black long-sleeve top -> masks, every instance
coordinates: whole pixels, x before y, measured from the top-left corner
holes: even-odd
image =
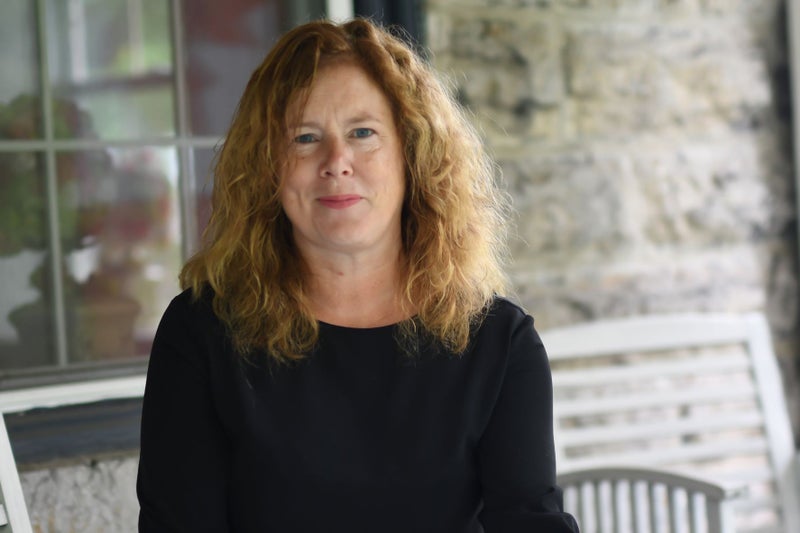
[[[188,290],[173,300],[162,319],[152,348],[142,415],[141,451],[137,489],[141,507],[139,532],[280,533],[338,531],[356,532],[449,533],[545,533],[578,532],[572,517],[561,512],[561,495],[555,484],[551,379],[545,351],[529,316],[507,300],[497,299],[464,355],[452,356],[433,349],[412,357],[397,347],[395,326],[360,329],[321,324],[318,348],[299,364],[276,368],[253,357],[246,362],[232,350],[225,329],[212,311],[209,297],[193,301]]]

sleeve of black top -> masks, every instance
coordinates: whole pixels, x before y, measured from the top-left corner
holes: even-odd
[[[578,533],[578,527],[573,517],[562,511],[561,491],[556,484],[552,405],[552,380],[546,353],[530,316],[526,316],[513,331],[507,367],[502,387],[490,420],[479,446],[480,472],[484,503],[480,518],[486,533],[532,533],[542,531],[550,533]]]
[[[202,326],[191,316],[189,300],[184,293],[173,301],[163,316],[154,340],[148,369],[142,416],[140,460],[137,483],[137,492],[140,504],[139,529],[141,533],[191,532],[195,533],[206,532],[223,533],[229,530],[227,526],[225,440],[221,425],[215,414],[211,394],[208,363],[204,357],[203,335],[199,330]]]

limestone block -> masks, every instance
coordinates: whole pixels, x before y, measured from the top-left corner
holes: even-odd
[[[567,89],[570,96],[577,99],[575,118],[578,123],[575,129],[583,134],[594,135],[620,133],[620,126],[628,131],[672,127],[687,127],[703,132],[713,131],[715,123],[739,128],[752,122],[752,117],[771,104],[771,76],[754,43],[732,41],[730,34],[748,35],[740,24],[720,24],[719,29],[711,26],[662,27],[654,23],[650,25],[618,25],[595,28],[575,27],[568,32],[566,50]]]
[[[455,2],[451,0],[429,0],[426,4],[426,8],[435,10],[440,7],[450,8],[455,7],[475,6],[484,7],[537,7],[546,8],[558,4],[560,0],[459,0]]]
[[[782,0],[760,0],[756,2],[751,0],[694,0],[699,3],[701,8],[705,14],[714,15],[728,15],[732,13],[747,18],[753,18],[767,14],[781,8],[784,3]]]
[[[662,6],[665,0],[561,0],[559,3],[563,6],[573,8],[584,8],[604,10],[612,10],[616,13],[646,13],[656,11]]]
[[[634,247],[660,247],[671,245],[698,247],[761,241],[770,238],[779,238],[794,221],[793,199],[784,187],[792,178],[787,172],[774,188],[758,177],[775,168],[764,161],[763,155],[749,139],[734,139],[714,144],[683,143],[670,149],[662,144],[641,144],[613,150],[601,146],[576,152],[565,151],[517,158],[507,157],[500,160],[505,183],[519,214],[519,238],[511,245],[515,254],[540,256],[554,254],[602,254]]]
[[[686,89],[686,94],[693,102],[691,106],[694,113],[701,111],[717,113],[733,125],[740,126],[748,123],[753,109],[760,109],[771,104],[772,99],[770,74],[767,70],[767,66],[749,50],[742,50],[732,58],[733,52],[725,55],[712,54],[693,62],[677,62],[671,65],[671,72],[680,85]]]
[[[23,472],[20,477],[33,528],[36,533],[131,533],[137,532],[138,506],[135,491],[138,457],[130,457],[88,462],[84,464],[62,466]]]
[[[477,127],[485,134],[489,143],[495,139],[508,136],[514,137],[537,134],[546,136],[556,131],[551,122],[547,122],[551,117],[553,110],[536,105],[530,96],[531,92],[529,82],[526,78],[524,69],[516,68],[507,68],[491,64],[457,62],[453,68],[452,77],[457,83],[460,101],[473,112]]]
[[[763,252],[744,245],[701,250],[673,247],[645,252],[639,251],[622,261],[609,256],[603,261],[590,262],[571,260],[565,257],[561,265],[537,266],[539,262],[521,262],[514,265],[513,278],[520,300],[535,316],[540,327],[544,328],[596,319],[638,314],[695,311],[743,311],[763,308],[765,301],[763,286],[767,272],[763,264]]]
[[[515,160],[503,160],[500,164],[519,216],[518,238],[511,244],[514,256],[573,255],[603,256],[639,240],[641,231],[636,219],[638,206],[643,204],[627,157],[589,152],[576,153],[544,154]]]
[[[659,102],[659,98],[619,98],[617,99],[591,99],[574,101],[565,107],[566,124],[565,129],[570,132],[570,137],[576,141],[613,140],[628,142],[645,135],[661,135],[667,138],[685,135],[689,129],[695,136],[717,136],[730,130],[730,125],[720,117],[709,113],[700,113],[693,115],[669,102]]]
[[[564,78],[561,57],[561,34],[557,27],[546,20],[536,20],[524,22],[461,18],[455,18],[452,22],[452,38],[450,52],[453,56],[473,63],[467,82],[471,82],[471,76],[475,76],[476,69],[508,70],[504,84],[510,82],[515,88],[521,84],[525,87],[525,98],[541,105],[553,105],[560,101],[564,94]]]
[[[511,33],[514,29],[514,25],[511,21],[495,20],[475,18],[454,18],[452,22],[451,53],[456,57],[462,57],[474,60],[481,60],[493,62],[508,63],[521,62],[519,58],[515,56],[514,47],[509,45],[503,36]]]
[[[751,145],[744,143],[720,147],[684,147],[679,152],[638,157],[634,164],[634,171],[640,180],[644,198],[649,207],[642,224],[649,241],[660,244],[679,242],[692,245],[746,242],[761,234],[774,233],[774,228],[770,228],[770,195],[763,181],[753,178],[760,173],[757,155]]]
[[[426,30],[425,39],[425,45],[433,56],[434,63],[438,54],[446,52],[449,48],[451,35],[453,31],[452,26],[452,18],[434,9],[428,9],[425,14],[425,26]]]
[[[471,114],[471,121],[490,150],[497,147],[523,147],[532,141],[555,142],[562,137],[562,119],[560,111],[556,109],[528,105],[524,103],[515,109],[506,109],[492,108],[485,106],[466,110]]]
[[[458,62],[450,67],[458,70],[462,75],[459,89],[467,104],[473,107],[487,106],[492,108],[513,109],[525,101],[532,101],[532,88],[525,69],[518,66],[513,66],[488,62]]]
[[[632,84],[626,77],[636,78],[640,76],[641,65],[646,62],[648,55],[645,51],[652,49],[646,28],[621,24],[615,25],[585,27],[579,26],[567,29],[565,55],[569,94],[576,97],[596,96],[600,97],[618,94],[620,90],[629,91]]]
[[[584,9],[602,12],[609,12],[616,15],[645,14],[683,15],[706,16],[743,16],[747,18],[762,16],[777,8],[782,4],[782,0],[761,0],[757,1],[749,0],[552,0],[552,6],[574,9]]]

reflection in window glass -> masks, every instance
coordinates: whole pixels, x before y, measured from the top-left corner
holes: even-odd
[[[232,5],[225,2],[183,2],[187,63],[187,77],[191,134],[202,136],[222,136],[226,132],[237,103],[254,68],[258,66],[281,31],[281,22],[284,18],[283,2],[275,0],[241,0]]]
[[[195,204],[194,208],[195,212],[197,229],[197,238],[195,242],[200,243],[202,240],[202,234],[208,222],[211,212],[211,197],[213,186],[213,170],[212,166],[214,162],[215,149],[196,149],[193,151],[194,159],[194,178]]]
[[[10,369],[35,367],[54,363],[54,348],[50,262],[48,243],[47,196],[41,155],[29,152],[0,152],[0,376]]]
[[[146,138],[154,136],[175,136],[174,119],[174,103],[172,90],[168,85],[133,88],[121,86],[112,90],[76,93],[70,98],[81,107],[91,119],[91,127],[80,132],[85,137],[92,137],[90,131],[95,132],[98,137],[106,139]],[[78,132],[66,132],[72,138]],[[56,137],[60,133],[56,130]]]
[[[162,0],[85,0],[77,3],[84,5],[72,11],[77,11],[76,16],[82,16],[86,27],[92,31],[86,31],[80,36],[85,44],[85,76],[94,79],[121,77],[152,72],[170,73],[172,69],[172,53],[170,43],[169,22],[170,18],[169,2]]]
[[[28,0],[3,0],[0,4],[0,71],[0,133],[0,139],[28,139],[42,137],[41,115],[33,104],[39,92],[38,59],[37,54],[34,3]]]
[[[174,148],[143,147],[134,149],[58,153],[59,211],[62,227],[65,264],[63,281],[67,313],[69,354],[71,362],[121,359],[147,355],[160,315],[177,290],[176,275],[181,262],[177,185],[177,157]]]
[[[56,138],[95,137],[106,139],[124,139],[175,135],[172,56],[169,23],[169,0],[49,0],[46,9],[50,33],[49,38],[50,77],[58,99],[71,101],[91,117],[92,130],[56,131]]]

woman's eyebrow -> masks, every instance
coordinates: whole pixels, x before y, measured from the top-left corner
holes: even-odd
[[[302,121],[294,123],[289,123],[289,128],[292,129],[305,128],[303,127],[310,128],[321,128],[320,124],[315,121]]]
[[[380,116],[374,114],[369,112],[362,112],[352,117],[346,121],[347,124],[351,124],[361,122],[375,121],[376,122],[382,123],[383,121]]]
[[[377,114],[368,111],[364,111],[356,114],[344,121],[344,124],[349,126],[353,124],[367,122],[376,122],[382,124],[386,122],[386,119]],[[322,125],[319,121],[313,120],[302,120],[295,123],[289,123],[289,129],[308,128],[313,128],[322,129]]]

